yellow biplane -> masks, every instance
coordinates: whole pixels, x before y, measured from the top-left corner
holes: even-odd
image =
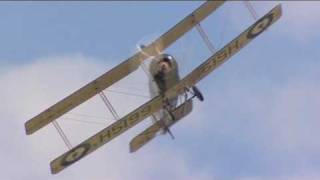
[[[26,134],[30,135],[94,96],[118,81],[136,70],[146,60],[150,60],[149,72],[152,76],[150,91],[155,96],[149,101],[81,143],[67,152],[58,157],[50,163],[52,173],[55,174],[59,172],[97,149],[148,117],[152,117],[155,119],[154,124],[134,138],[130,143],[130,151],[134,152],[151,140],[160,131],[166,132],[172,135],[169,129],[173,124],[187,115],[192,111],[192,101],[195,97],[203,102],[203,96],[199,90],[195,85],[201,80],[259,35],[280,18],[282,12],[281,5],[278,5],[230,42],[210,57],[185,77],[180,80],[178,69],[178,65],[174,57],[171,55],[163,53],[165,49],[204,19],[224,3],[224,1],[207,1],[169,30],[147,46],[141,46],[140,51],[117,66],[73,93],[25,123]],[[185,97],[183,103],[177,104],[177,100],[179,96]]]

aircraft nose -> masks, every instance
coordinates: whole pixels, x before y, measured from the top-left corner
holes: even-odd
[[[160,68],[161,71],[165,73],[169,71],[170,69],[169,65],[166,63],[161,63]]]
[[[161,67],[162,70],[166,70],[167,69],[167,65],[166,64],[162,64]]]

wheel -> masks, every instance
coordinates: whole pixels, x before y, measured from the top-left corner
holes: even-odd
[[[203,95],[202,94],[198,88],[194,86],[193,85],[192,89],[194,93],[195,96],[201,101],[205,100],[204,99]]]

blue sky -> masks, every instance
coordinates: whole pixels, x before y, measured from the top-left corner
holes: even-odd
[[[31,136],[24,135],[24,122],[133,54],[136,50],[136,44],[148,42],[163,33],[203,2],[140,2],[0,2],[0,81],[3,86],[0,91],[3,96],[0,110],[1,116],[2,138],[0,142],[5,145],[0,151],[4,179],[166,179],[170,179],[277,180],[312,180],[320,178],[320,144],[317,140],[319,123],[320,87],[318,81],[320,73],[319,68],[319,20],[318,2],[252,2],[260,17],[276,4],[283,3],[283,17],[269,29],[199,84],[206,100],[202,103],[196,102],[194,112],[171,129],[177,137],[174,141],[165,136],[160,137],[135,154],[128,154],[128,144],[131,138],[149,125],[150,121],[145,122],[79,162],[57,175],[51,176],[49,169],[49,162],[67,150],[54,128],[50,126]],[[217,48],[221,47],[255,22],[241,1],[228,2],[201,24]],[[111,117],[97,96],[59,121],[74,146],[113,121],[107,121],[105,125],[83,124],[66,120],[70,118],[82,118],[76,113]],[[183,76],[211,55],[196,32],[194,29],[166,51],[178,59]],[[111,88],[117,90],[147,95],[147,79],[140,70]],[[124,115],[148,99],[121,95],[109,92],[108,95],[120,114]]]

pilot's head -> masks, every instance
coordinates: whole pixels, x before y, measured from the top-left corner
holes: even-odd
[[[168,73],[173,67],[173,57],[171,55],[165,54],[161,54],[163,55],[160,55],[158,62],[158,69],[159,67],[158,71],[161,71],[163,73]]]

